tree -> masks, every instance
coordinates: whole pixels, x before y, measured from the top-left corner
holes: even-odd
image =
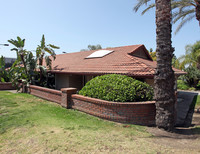
[[[191,66],[189,66],[183,70],[188,73],[184,75],[179,78],[184,81],[184,82],[191,87],[195,87],[196,88],[198,83],[200,80],[200,70],[195,67]]]
[[[36,50],[36,57],[39,62],[38,65],[39,63],[40,73],[40,82],[41,84],[44,70],[43,61],[45,57],[46,66],[50,69],[51,69],[52,60],[49,56],[45,55],[46,53],[50,54],[53,59],[55,60],[56,56],[54,49],[58,49],[60,48],[56,46],[51,44],[46,45],[45,41],[45,37],[43,34],[42,37],[40,45],[39,44]]]
[[[172,49],[171,34],[171,5],[170,0],[156,0],[156,39],[157,49],[156,47],[157,66],[155,72],[154,80],[155,86],[154,91],[156,103],[156,125],[160,128],[162,128],[168,131],[172,131],[174,129],[175,119],[175,92],[174,87],[175,81],[174,72],[172,68],[172,60],[174,49],[173,47]]]
[[[28,51],[24,49],[25,43],[25,39],[21,39],[18,35],[17,40],[11,39],[7,41],[15,46],[15,48],[12,48],[11,51],[16,51],[17,56],[17,60],[14,63],[9,70],[10,74],[11,72],[12,78],[11,80],[13,84],[19,91],[19,80],[23,80],[27,84],[32,82],[32,78],[35,74],[36,64],[36,60],[35,60],[33,55],[32,52]]]
[[[24,51],[25,39],[21,39],[18,35],[17,40],[15,40],[11,39],[7,41],[15,46],[15,48],[12,48],[11,51],[16,51],[17,56],[17,60],[22,62],[23,65],[25,70],[26,75],[28,75],[28,73],[26,65],[25,60],[24,58],[27,52],[25,49]]]
[[[172,66],[175,68],[179,69],[180,67],[180,63],[179,59],[176,59],[178,58],[174,55],[172,59]]]
[[[152,52],[152,51],[148,53],[151,55],[151,56],[154,62],[155,60],[156,62],[156,51]]]
[[[83,49],[79,51],[86,51],[93,50],[97,50],[102,49],[101,45],[97,44],[98,45],[88,45],[88,49]]]
[[[180,63],[181,61],[180,65],[180,69],[183,69],[187,67],[187,66],[191,66],[199,69],[200,71],[200,41],[198,41],[192,45],[188,45],[185,47],[186,51],[184,56],[183,54],[179,59]]]
[[[158,128],[162,128],[168,131],[173,131],[175,122],[175,92],[174,87],[175,81],[174,72],[172,68],[172,60],[174,49],[172,48],[171,35],[172,28],[171,25],[171,0],[156,0],[154,6],[156,6],[156,42],[157,46],[156,50],[157,66],[155,71],[154,80],[154,85],[155,83],[154,90],[154,96],[156,103],[156,124]],[[138,0],[138,4],[135,7],[136,12],[143,4],[147,4],[150,0]]]
[[[200,24],[200,0],[171,0],[171,5],[173,14],[172,15],[173,23],[177,23],[176,22],[181,20],[181,21],[177,28],[175,32],[175,34],[188,22],[195,18],[199,21],[199,26]],[[137,12],[140,7],[144,5],[146,5],[152,0],[138,0],[138,3],[135,5],[134,10],[135,11]],[[142,11],[142,15],[146,13],[150,9],[155,7],[155,3],[152,3],[148,5],[147,8]]]

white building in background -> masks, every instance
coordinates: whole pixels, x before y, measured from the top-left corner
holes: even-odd
[[[5,57],[5,63],[14,63],[15,62],[16,58],[11,58]]]

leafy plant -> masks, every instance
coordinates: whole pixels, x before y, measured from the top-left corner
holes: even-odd
[[[11,75],[9,69],[6,70],[5,63],[5,58],[2,56],[1,55],[0,62],[0,82],[9,82],[11,78]]]
[[[14,86],[19,90],[19,81],[22,80],[26,83],[28,84],[32,82],[34,76],[37,74],[36,69],[36,60],[33,55],[31,51],[28,51],[24,49],[25,43],[25,39],[22,39],[18,36],[16,40],[12,39],[11,39],[7,41],[15,46],[15,47],[10,50],[12,51],[16,51],[17,57],[17,59],[10,69],[9,69],[12,75],[12,79],[11,80]]]
[[[188,86],[189,84],[189,87],[196,87],[198,84],[200,80],[200,70],[195,67],[191,66],[190,66],[185,69],[184,70],[186,73],[187,71],[187,74],[180,77],[179,79],[183,80]]]
[[[200,24],[200,1],[198,0],[171,0],[172,14],[172,23],[174,24],[178,22],[180,23],[176,29],[175,34],[188,22],[195,18],[195,16],[198,21]],[[155,7],[156,6],[155,2],[150,3],[152,4],[147,4],[152,1],[150,0],[136,0],[138,1],[136,5],[134,7],[134,11],[137,12],[141,6],[146,5],[147,7],[142,11],[142,15],[143,15],[151,9]]]
[[[122,75],[110,74],[112,75],[108,75],[98,76],[89,81],[79,92],[80,95],[88,96],[89,97],[101,99],[109,101],[118,102],[128,102],[145,101],[149,101],[153,99],[153,88],[147,84],[127,76]]]
[[[198,68],[200,71],[200,41],[197,41],[197,42],[191,45],[187,45],[185,48],[186,52],[185,51],[185,55],[183,55],[179,58],[180,64],[180,68],[183,69],[187,67],[188,66],[190,66]]]
[[[177,88],[181,90],[188,90],[189,88],[189,86],[182,80],[177,80]]]
[[[43,62],[44,58],[45,59],[46,65],[50,70],[51,68],[52,62],[52,58],[53,58],[54,61],[56,59],[56,55],[54,49],[59,49],[59,47],[51,44],[46,45],[45,38],[43,34],[40,45],[39,44],[36,50],[36,58],[38,62],[39,60],[38,67],[40,71],[40,84],[44,84],[41,82],[45,82],[44,79],[46,76],[46,72],[45,74],[46,67],[44,67]],[[51,58],[45,54],[47,53],[51,55],[51,57],[53,57]]]

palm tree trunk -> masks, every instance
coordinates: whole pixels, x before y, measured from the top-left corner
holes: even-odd
[[[175,81],[174,72],[171,67],[172,63],[173,51],[175,50],[172,48],[171,35],[171,5],[170,0],[156,0],[156,30],[157,38],[156,36],[157,47],[156,51],[157,61],[157,66],[154,79],[155,85],[154,94],[155,92],[156,108],[156,123],[157,127],[162,128],[163,128],[168,131],[173,131],[175,120],[175,96],[174,85]]]
[[[199,27],[200,25],[200,0],[196,0],[196,18],[199,22]]]

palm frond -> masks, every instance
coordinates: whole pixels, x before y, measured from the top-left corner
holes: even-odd
[[[136,13],[140,7],[145,4],[146,6],[148,2],[152,0],[137,0],[138,2],[134,7],[133,9]]]
[[[51,68],[52,64],[52,61],[50,57],[48,56],[46,56],[45,59],[46,64],[49,68],[51,70],[52,66]]]
[[[46,46],[49,46],[54,49],[60,49],[60,47],[50,44]]]
[[[53,55],[53,50],[51,48],[45,47],[44,50],[51,55],[52,53]]]
[[[188,22],[195,18],[195,15],[192,15],[188,17],[181,21],[181,22],[176,29],[175,34],[177,34],[184,25]]]
[[[43,33],[41,43],[41,48],[43,49],[45,46],[45,38]]]
[[[190,9],[192,10],[187,10],[180,12],[174,12],[172,15],[173,23],[175,23],[181,19],[183,20],[186,16],[190,16],[190,14],[195,14],[195,9]]]
[[[18,49],[16,48],[12,48],[11,51],[15,51],[18,52]]]
[[[155,4],[150,4],[146,9],[142,11],[142,15],[144,15],[146,12],[155,7]]]

